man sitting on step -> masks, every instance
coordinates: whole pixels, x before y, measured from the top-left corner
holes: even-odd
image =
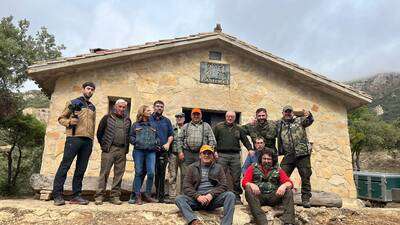
[[[190,165],[184,178],[183,185],[183,191],[184,195],[180,195],[175,199],[176,204],[182,213],[184,218],[189,224],[194,225],[202,224],[193,211],[198,210],[206,210],[211,211],[222,206],[224,209],[221,224],[226,225],[231,225],[232,223],[235,207],[235,194],[227,190],[227,183],[223,167],[219,164],[215,163],[214,149],[208,145],[203,145],[200,149],[200,160]]]
[[[246,171],[242,181],[242,185],[245,190],[245,197],[250,208],[251,213],[255,219],[256,225],[263,225],[267,224],[267,219],[265,213],[260,207],[264,205],[274,206],[283,202],[284,211],[282,218],[285,225],[294,224],[295,220],[295,216],[293,195],[292,191],[293,183],[283,170],[277,166],[277,157],[274,157],[274,153],[272,149],[263,149],[257,163],[252,164]]]

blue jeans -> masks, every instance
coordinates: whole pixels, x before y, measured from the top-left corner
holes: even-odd
[[[218,196],[217,198],[211,200],[208,206],[202,206],[198,201],[193,198],[189,197],[185,195],[180,195],[175,199],[175,203],[180,210],[184,217],[186,221],[190,224],[194,220],[199,218],[194,214],[194,211],[202,210],[211,211],[215,210],[217,208],[223,207],[223,217],[220,223],[222,225],[232,225],[233,218],[235,207],[235,201],[236,197],[235,194],[229,191],[226,191]]]
[[[141,189],[142,183],[142,176],[147,175],[146,187],[145,192],[149,194],[151,193],[151,191],[153,183],[155,171],[155,165],[156,153],[155,151],[143,150],[137,150],[137,149],[133,151],[134,164],[135,168],[135,175],[133,183],[134,191],[136,195],[139,194]],[[146,169],[144,170],[144,164],[146,165]],[[145,174],[145,170],[148,173]]]

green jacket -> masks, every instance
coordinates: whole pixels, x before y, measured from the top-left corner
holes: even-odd
[[[240,140],[246,148],[247,150],[251,150],[252,146],[250,142],[247,137],[246,133],[244,131],[241,127],[234,123],[234,124],[230,126],[225,122],[220,122],[213,128],[213,132],[216,140],[217,142],[216,151],[224,153],[225,152],[236,153],[240,152],[241,149],[240,144]]]
[[[278,147],[280,155],[293,155],[293,154],[297,157],[311,155],[311,147],[310,149],[305,127],[309,126],[313,123],[314,119],[311,113],[308,117],[296,117],[290,121],[285,121],[282,119],[278,121],[277,129],[278,135]]]
[[[261,137],[264,139],[266,148],[267,147],[276,150],[276,139],[277,135],[276,122],[271,120],[267,120],[266,123],[262,124],[258,123],[257,121],[255,125],[249,124],[243,125],[242,127],[246,135],[248,135],[251,137],[253,144],[254,144],[257,137]]]

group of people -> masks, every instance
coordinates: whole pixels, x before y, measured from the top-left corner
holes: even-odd
[[[289,178],[294,169],[298,169],[301,180],[302,205],[306,208],[310,208],[311,188],[310,180],[311,172],[310,155],[312,150],[305,129],[313,123],[313,116],[308,110],[294,111],[291,106],[285,106],[282,111],[282,118],[276,121],[266,119],[268,116],[266,108],[257,108],[255,119],[242,127],[236,123],[236,112],[226,111],[225,120],[212,127],[202,120],[202,111],[198,108],[193,109],[190,115],[191,121],[185,124],[185,114],[179,111],[175,116],[176,122],[173,126],[171,121],[163,115],[165,104],[159,100],[155,101],[152,107],[144,105],[139,107],[134,124],[126,113],[127,102],[119,98],[115,103],[113,110],[101,119],[97,131],[97,139],[102,149],[100,172],[98,180],[98,189],[95,195],[95,204],[100,205],[105,199],[106,187],[111,168],[114,167],[114,177],[112,182],[110,202],[117,205],[122,204],[120,199],[122,178],[125,172],[126,158],[131,143],[134,147],[133,154],[135,173],[129,203],[141,205],[145,202],[175,203],[182,213],[188,224],[202,224],[193,212],[197,210],[212,210],[223,206],[224,212],[221,224],[232,224],[235,204],[242,204],[240,196],[244,190],[246,200],[255,219],[256,224],[267,224],[266,214],[260,209],[263,204],[272,206],[283,203],[284,211],[282,218],[285,224],[294,224],[293,182]],[[76,165],[72,183],[73,198],[69,202],[73,204],[88,205],[89,201],[81,197],[83,177],[87,167],[93,144],[96,112],[95,106],[89,101],[95,90],[95,85],[91,82],[85,82],[82,86],[82,96],[69,102],[58,119],[60,124],[66,127],[66,138],[64,154],[54,180],[53,195],[55,205],[64,205],[63,188],[67,173],[75,157]],[[240,141],[249,152],[242,167],[240,158],[241,148]],[[167,168],[169,173],[168,198],[165,192],[165,176]],[[278,155],[284,155],[282,161],[278,164]],[[178,167],[182,173],[178,184]],[[153,185],[156,187],[155,195],[151,195]],[[144,191],[141,190],[145,180]]]

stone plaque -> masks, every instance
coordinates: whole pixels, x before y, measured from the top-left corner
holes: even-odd
[[[216,84],[229,85],[230,83],[230,65],[228,64],[221,64],[205,62],[201,62],[200,67],[200,82],[205,83],[211,83]]]

